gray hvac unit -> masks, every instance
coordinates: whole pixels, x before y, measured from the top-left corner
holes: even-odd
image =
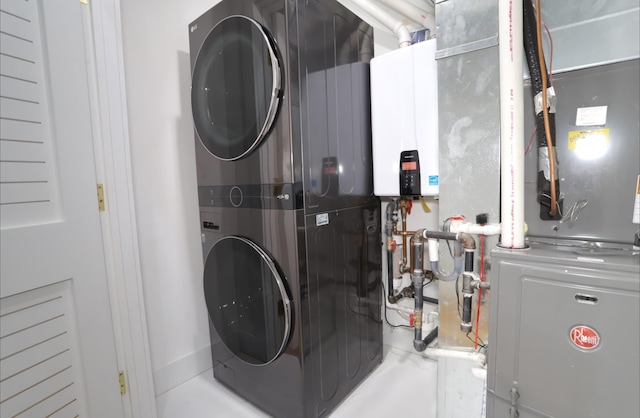
[[[562,243],[531,243],[527,250],[496,249],[492,252],[493,268],[487,391],[487,417],[640,417],[640,364],[639,360],[640,336],[640,252],[629,249],[600,248],[588,243],[563,241]]]

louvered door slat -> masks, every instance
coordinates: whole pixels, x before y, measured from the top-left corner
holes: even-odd
[[[41,101],[39,86],[34,82],[27,82],[22,80],[4,76],[0,76],[0,90],[3,96],[14,98],[22,98],[23,100],[39,102]]]
[[[0,178],[2,182],[34,181],[42,181],[47,179],[47,168],[45,164],[13,163],[9,170],[9,164],[4,164],[0,165]]]
[[[32,123],[42,124],[40,107],[37,101],[28,100],[21,97],[8,97],[3,90],[0,100],[0,111],[3,118],[7,119],[28,121]]]
[[[30,21],[33,20],[33,9],[29,5],[27,1],[2,1],[2,8],[3,14],[10,14],[16,17],[16,18]]]
[[[0,41],[2,45],[2,53],[5,54],[34,62],[37,60],[37,53],[32,39],[26,38],[18,35],[14,33],[10,34],[6,32],[0,32]]]
[[[43,162],[47,160],[47,151],[43,143],[20,141],[8,141],[0,141],[0,154],[2,157],[2,161],[34,161]],[[0,181],[7,181],[3,177]]]
[[[3,75],[26,80],[36,82],[38,81],[38,68],[36,68],[35,63],[27,60],[21,59],[21,57],[17,57],[5,55],[3,50],[0,56],[0,67]]]
[[[7,140],[40,141],[41,142],[46,140],[43,133],[42,124],[3,119],[4,120],[0,120],[0,128],[1,142],[5,142]],[[5,159],[0,157],[3,161]]]
[[[0,407],[3,417],[46,417],[67,404],[63,409],[69,413],[78,414],[75,400],[77,396],[77,372],[73,366],[75,349],[73,336],[75,332],[70,287],[68,281],[2,299],[0,314]]]
[[[49,104],[47,100],[44,56],[38,17],[37,2],[13,1],[4,0],[2,4],[0,16],[2,27],[0,50],[0,172],[0,208],[2,212],[0,227],[4,228],[55,220],[59,209],[59,204],[54,157]]]

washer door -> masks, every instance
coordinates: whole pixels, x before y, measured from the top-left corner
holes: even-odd
[[[217,158],[227,161],[237,160],[247,155],[260,144],[270,131],[275,121],[281,103],[282,69],[276,45],[269,33],[257,22],[245,16],[230,16],[217,24],[208,35],[199,51],[193,68],[191,96],[192,109],[195,127],[202,144]]]
[[[204,273],[204,287],[206,303],[210,319],[225,346],[244,362],[254,365],[263,365],[271,363],[283,352],[289,339],[292,328],[292,314],[290,293],[286,287],[286,279],[274,260],[259,246],[247,238],[236,236],[227,236],[216,242],[207,256]]]

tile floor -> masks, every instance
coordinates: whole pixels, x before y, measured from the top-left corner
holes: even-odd
[[[354,418],[366,416],[373,418],[401,417],[406,418],[436,418],[436,402],[437,362],[422,358],[412,353],[385,346],[384,361],[331,414],[331,418]],[[270,417],[230,391],[213,379],[212,371],[208,370],[200,375],[161,395],[157,399],[158,418],[265,418]],[[421,403],[420,409],[413,403],[418,398]]]

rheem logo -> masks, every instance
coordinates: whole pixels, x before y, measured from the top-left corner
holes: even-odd
[[[573,344],[578,347],[585,350],[590,350],[595,349],[599,345],[600,341],[600,337],[598,333],[592,328],[588,326],[583,325],[579,325],[574,327],[570,331],[570,339]]]

